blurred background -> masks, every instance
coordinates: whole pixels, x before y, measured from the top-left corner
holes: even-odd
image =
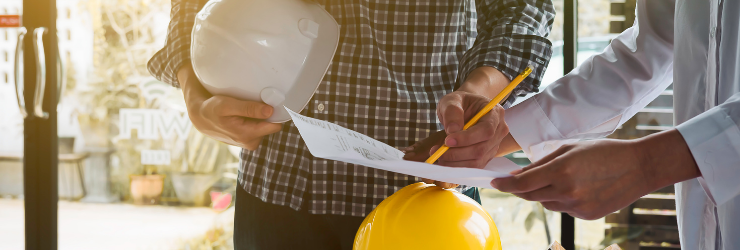
[[[169,0],[57,0],[57,35],[59,43],[59,102],[57,107],[59,155],[58,182],[58,240],[60,249],[232,249],[233,204],[239,150],[202,135],[190,125],[180,90],[152,78],[146,70],[146,61],[163,46],[169,20],[170,4]],[[18,28],[0,28],[0,249],[24,249],[23,145],[24,121],[18,107],[14,73]],[[619,243],[625,249],[679,249],[671,187],[649,195],[624,210],[595,221],[576,220],[575,236],[576,249],[601,249],[612,243]],[[490,189],[482,190],[483,205],[493,217],[499,229],[504,249],[542,249],[561,236],[560,215],[544,209],[539,205]],[[578,0],[578,64],[603,50],[617,34],[631,25],[634,19],[634,1]],[[625,139],[636,138],[672,127],[672,91],[668,90],[634,118],[621,127],[612,137]],[[563,0],[554,0],[557,14],[550,38],[554,45],[554,53],[543,82],[545,86],[563,75]],[[0,0],[0,15],[22,15],[21,0]],[[522,166],[529,163],[522,152],[507,156]]]

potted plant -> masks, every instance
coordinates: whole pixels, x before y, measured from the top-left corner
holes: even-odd
[[[212,185],[218,181],[220,177],[219,172],[221,167],[229,157],[229,154],[225,144],[221,143],[206,136],[193,129],[190,133],[185,143],[184,161],[180,169],[175,169],[171,174],[172,185],[174,189],[180,204],[196,206],[207,206],[210,202],[210,197],[208,193]]]
[[[139,205],[152,205],[159,204],[164,187],[164,183],[165,175],[157,174],[152,169],[156,168],[150,165],[145,165],[144,167],[148,173],[137,175],[130,175],[130,191],[134,204]]]

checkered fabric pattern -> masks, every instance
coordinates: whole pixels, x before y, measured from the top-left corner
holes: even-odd
[[[518,96],[537,90],[551,55],[551,44],[547,39],[555,15],[551,0],[317,0],[340,24],[341,34],[337,52],[329,69],[311,101],[300,114],[332,122],[367,135],[397,148],[404,148],[442,128],[436,116],[436,105],[442,97],[459,87],[470,72],[481,66],[495,67],[511,80],[530,63],[535,71],[514,91]],[[256,151],[242,151],[239,183],[249,193],[267,202],[290,207],[297,210],[306,209],[315,214],[364,216],[385,198],[401,188],[419,180],[415,177],[313,157],[309,152],[292,122],[286,122],[280,132],[267,136]],[[166,44],[149,62],[149,71],[161,80],[177,86],[176,71],[189,58],[190,36],[195,16],[206,2],[202,0],[172,0],[172,17]]]

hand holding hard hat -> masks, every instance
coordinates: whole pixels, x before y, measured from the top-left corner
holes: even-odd
[[[275,112],[265,121],[274,122],[287,122],[290,118],[283,105],[297,112],[305,107],[313,95],[329,66],[336,50],[339,36],[338,25],[328,12],[316,4],[298,0],[211,0],[197,15],[192,35],[191,55],[194,72],[203,85],[211,94],[230,96],[241,100],[260,101],[273,107]]]

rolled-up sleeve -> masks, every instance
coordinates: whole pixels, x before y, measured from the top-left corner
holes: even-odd
[[[530,64],[534,67],[533,72],[514,91],[515,95],[511,95],[507,103],[512,103],[516,96],[538,91],[543,76],[552,53],[552,43],[545,37],[549,35],[555,15],[551,0],[476,0],[477,18],[477,28],[478,34],[472,47],[464,55],[461,61],[458,78],[458,87],[474,69],[484,66],[489,66],[495,68],[504,74],[510,81],[514,78]]]
[[[551,84],[542,92],[508,110],[504,116],[513,137],[532,161],[538,160],[566,143],[578,140],[603,137],[610,134],[653,100],[673,82],[673,25],[674,1],[639,1],[636,25],[625,31],[612,41],[605,51],[588,59],[577,68],[562,78]]]
[[[740,93],[734,95],[724,103],[705,112],[677,126],[678,130],[684,138],[698,166],[702,176],[700,182],[705,191],[714,203],[719,206],[740,194]]]
[[[148,62],[147,67],[149,71],[154,77],[163,82],[179,87],[176,74],[180,67],[186,62],[190,60],[191,33],[195,20],[196,15],[203,7],[207,2],[207,0],[172,0],[171,5],[171,20],[168,27],[168,31],[164,47],[155,54]]]

